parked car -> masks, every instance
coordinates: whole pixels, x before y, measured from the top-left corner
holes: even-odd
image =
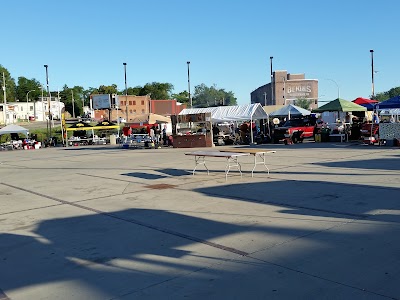
[[[294,119],[291,119],[285,122],[282,127],[278,127],[273,129],[273,142],[278,143],[281,141],[286,141],[290,138],[293,143],[302,142],[306,138],[312,138],[314,134],[314,130],[315,126],[308,118],[298,118]]]

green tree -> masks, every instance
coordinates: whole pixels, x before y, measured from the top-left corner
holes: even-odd
[[[170,99],[171,97],[171,93],[173,89],[174,88],[172,84],[168,83],[164,83],[152,82],[153,83],[148,83],[140,90],[139,95],[140,96],[144,96],[150,94],[151,94],[151,99],[160,100]]]
[[[305,109],[308,110],[310,109],[310,107],[312,100],[310,100],[303,98],[299,98],[295,100],[295,105]]]
[[[16,88],[15,81],[11,76],[9,72],[6,68],[1,65],[0,66],[0,87],[1,85],[0,94],[0,99],[2,103],[5,103],[4,99],[3,80],[3,73],[4,75],[5,80],[5,84],[6,98],[7,102],[12,102],[16,100],[16,92],[15,94]]]
[[[103,85],[99,86],[98,90],[98,94],[116,94],[118,93],[117,89],[117,85],[115,84],[114,84],[107,86]]]
[[[396,88],[392,88],[388,91],[376,94],[375,97],[371,97],[371,99],[374,99],[380,102],[384,101],[396,96],[400,95],[400,87],[394,87]]]
[[[16,97],[20,102],[26,101],[26,97],[28,92],[29,92],[29,96],[28,94],[29,99],[36,100],[41,96],[41,85],[39,81],[35,79],[28,79],[24,77],[18,77],[18,84],[16,87]]]
[[[172,94],[171,97],[175,99],[179,102],[182,103],[189,104],[189,95],[188,91],[184,90],[186,91],[181,92],[177,94]]]
[[[205,84],[201,84],[195,87],[195,92],[192,100],[193,106],[198,107],[204,107],[224,105],[237,105],[237,100],[234,96],[233,92],[227,92],[223,89],[219,89],[214,85],[208,88]]]
[[[85,101],[87,96],[85,92],[87,91],[81,86],[75,86],[72,88],[70,88],[66,85],[65,84],[62,91],[60,91],[60,96],[61,100],[65,105],[65,110],[69,112],[72,115],[78,116],[83,114],[83,104],[87,105],[90,103]]]

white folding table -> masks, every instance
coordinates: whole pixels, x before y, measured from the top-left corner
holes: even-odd
[[[252,148],[233,148],[231,149],[225,149],[220,151],[222,152],[226,152],[245,153],[250,154],[254,156],[254,166],[251,173],[253,178],[254,174],[254,170],[255,170],[257,165],[263,165],[267,170],[269,175],[269,169],[266,164],[266,156],[267,154],[276,153],[276,151],[274,150],[267,150]],[[261,161],[257,161],[257,157],[258,157],[262,160]]]
[[[227,176],[229,172],[232,167],[237,167],[239,171],[241,176],[242,176],[241,167],[240,163],[238,161],[238,157],[243,156],[247,156],[250,154],[248,153],[222,152],[216,151],[193,151],[195,152],[191,152],[185,153],[185,155],[194,156],[195,158],[195,167],[192,174],[194,175],[196,169],[198,165],[204,165],[204,166],[207,170],[207,174],[209,174],[209,169],[207,168],[205,158],[208,157],[225,158],[227,163],[226,165],[225,172],[225,176],[227,181]]]

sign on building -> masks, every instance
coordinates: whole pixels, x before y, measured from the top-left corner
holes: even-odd
[[[98,95],[92,95],[92,101],[93,109],[110,109],[111,107],[110,95],[108,94],[102,94]]]

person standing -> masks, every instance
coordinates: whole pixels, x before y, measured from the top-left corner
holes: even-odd
[[[162,133],[163,145],[168,145],[167,136],[166,127],[167,127],[165,124],[162,130]]]

